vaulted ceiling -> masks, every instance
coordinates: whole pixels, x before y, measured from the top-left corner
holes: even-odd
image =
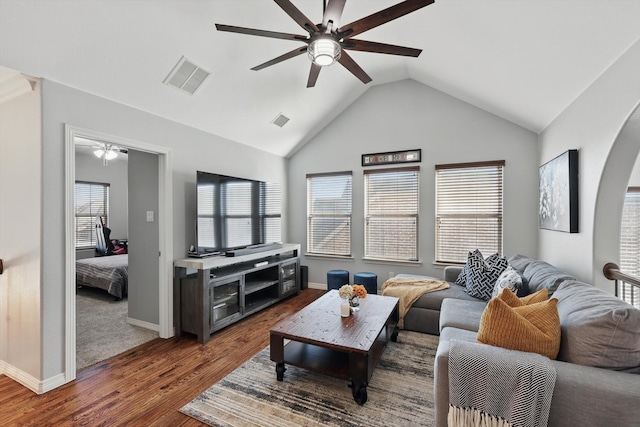
[[[228,139],[286,157],[309,140],[358,97],[374,85],[411,78],[477,106],[535,132],[540,132],[632,45],[640,40],[640,0],[436,0],[434,4],[361,34],[362,39],[423,49],[418,59],[362,52],[349,53],[374,80],[366,86],[338,64],[322,69],[315,88],[305,88],[311,63],[305,54],[259,71],[249,69],[302,45],[297,42],[215,31],[215,23],[300,34],[305,32],[272,0],[0,0],[0,65],[34,76],[48,79],[174,120]],[[182,56],[211,73],[193,96],[162,83]],[[401,0],[347,0],[341,23],[348,23],[400,2]],[[321,22],[324,0],[291,0],[294,5],[314,22]],[[291,119],[281,128],[270,123],[280,112]]]

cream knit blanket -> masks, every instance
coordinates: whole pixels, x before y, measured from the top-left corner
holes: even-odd
[[[399,298],[399,321],[398,328],[403,329],[404,325],[403,323],[404,317],[411,306],[417,299],[426,293],[449,288],[449,284],[445,281],[415,277],[395,277],[386,281],[382,287],[382,295],[395,297]]]

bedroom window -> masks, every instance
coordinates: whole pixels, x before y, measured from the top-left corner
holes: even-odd
[[[418,224],[419,202],[419,167],[369,170],[364,172],[365,212],[365,258],[395,261],[418,261]]]
[[[623,209],[621,225],[620,252],[620,271],[636,277],[640,277],[640,187],[630,187],[626,194]],[[622,299],[639,308],[640,308],[640,291],[637,287],[624,283],[622,289],[619,289],[618,294]]]
[[[76,248],[92,248],[96,246],[96,236],[94,230],[95,217],[99,216],[103,219],[103,224],[108,226],[109,192],[110,187],[108,183],[102,183],[75,181],[75,226]]]
[[[350,171],[333,173],[307,175],[307,253],[319,255],[345,256],[351,256],[351,228],[352,206],[352,175]]]
[[[471,163],[436,165],[436,262],[449,263],[466,263],[468,252],[478,248],[483,254],[502,253],[503,221],[503,177],[504,161],[493,161]]]

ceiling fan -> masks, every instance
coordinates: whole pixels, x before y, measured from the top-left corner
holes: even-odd
[[[103,165],[106,166],[108,165],[108,161],[117,158],[119,153],[128,154],[128,150],[111,144],[79,137],[76,137],[75,141],[74,141],[77,146],[82,146],[87,148],[91,150],[96,157],[103,160]]]
[[[346,0],[323,0],[324,11],[322,23],[314,24],[298,9],[288,0],[274,0],[297,24],[307,31],[309,35],[300,35],[219,24],[215,24],[218,31],[223,31],[302,42],[308,45],[300,47],[250,69],[257,71],[302,54],[307,53],[312,61],[311,69],[308,78],[307,87],[314,87],[316,83],[321,67],[330,65],[337,61],[365,84],[373,79],[358,65],[346,51],[350,50],[406,56],[417,57],[423,50],[362,40],[353,38],[354,36],[431,4],[435,0],[407,0],[343,26],[339,25]]]

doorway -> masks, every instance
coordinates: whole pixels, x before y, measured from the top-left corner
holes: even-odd
[[[75,245],[75,206],[74,187],[76,179],[75,148],[75,141],[81,138],[87,140],[101,141],[139,152],[143,157],[152,158],[156,166],[156,173],[152,178],[157,184],[157,214],[155,219],[157,230],[157,246],[160,252],[152,251],[158,262],[156,286],[153,299],[157,302],[158,324],[142,321],[138,325],[157,329],[161,338],[173,337],[173,322],[171,274],[172,270],[172,256],[171,164],[170,149],[99,132],[65,125],[66,167],[65,179],[66,187],[66,235],[69,236],[65,244],[66,271],[65,276],[66,285],[65,314],[65,334],[66,338],[65,357],[65,383],[76,378],[76,301],[75,264],[76,260]]]

